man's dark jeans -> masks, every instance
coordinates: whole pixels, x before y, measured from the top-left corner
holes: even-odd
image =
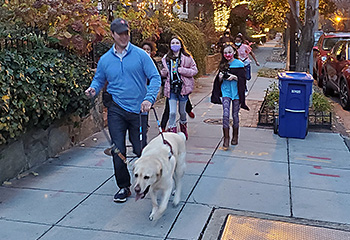
[[[128,129],[129,135],[129,139],[133,147],[133,151],[137,156],[141,156],[141,145],[139,135],[140,118],[139,114],[128,112],[120,107],[116,103],[112,103],[108,109],[108,122],[109,130],[111,137],[112,141],[114,144],[125,157],[126,155],[126,133]],[[118,187],[121,188],[129,187],[131,185],[130,180],[130,175],[128,171],[127,166],[123,161],[118,155],[113,153],[113,160],[115,176]]]

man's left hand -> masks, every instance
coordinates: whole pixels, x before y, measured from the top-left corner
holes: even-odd
[[[152,107],[152,103],[147,100],[144,100],[141,105],[141,112],[149,112],[150,108]]]

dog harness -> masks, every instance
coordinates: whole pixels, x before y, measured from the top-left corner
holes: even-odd
[[[173,155],[173,149],[171,145],[164,137],[161,126],[160,127],[160,123],[158,117],[154,108],[152,106],[151,108],[153,109],[156,120],[157,121],[158,129],[163,141],[163,144],[168,145],[170,149],[169,156],[169,161],[170,159]]]

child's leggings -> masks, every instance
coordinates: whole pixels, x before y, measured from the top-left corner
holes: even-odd
[[[233,123],[233,127],[239,127],[239,112],[240,106],[239,101],[238,99],[232,100],[228,97],[224,97],[222,98],[223,112],[223,128],[229,128],[229,124],[230,110],[231,101],[233,102],[232,113]]]

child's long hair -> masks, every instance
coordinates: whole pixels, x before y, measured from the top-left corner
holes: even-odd
[[[221,60],[219,64],[219,68],[218,66],[219,71],[223,71],[228,69],[229,67],[229,62],[224,56],[224,50],[229,47],[233,47],[232,48],[234,52],[234,56],[232,56],[236,59],[239,59],[237,49],[233,46],[229,44],[229,45],[224,46],[221,51]]]
[[[176,39],[180,41],[181,49],[180,48],[180,53],[179,57],[182,54],[186,56],[191,56],[183,42],[183,40],[178,36],[175,35],[171,37],[168,47],[169,47],[169,49],[166,57],[166,61],[169,61],[171,59],[176,59],[176,56],[174,56],[173,51],[171,49],[171,41],[174,39]]]

